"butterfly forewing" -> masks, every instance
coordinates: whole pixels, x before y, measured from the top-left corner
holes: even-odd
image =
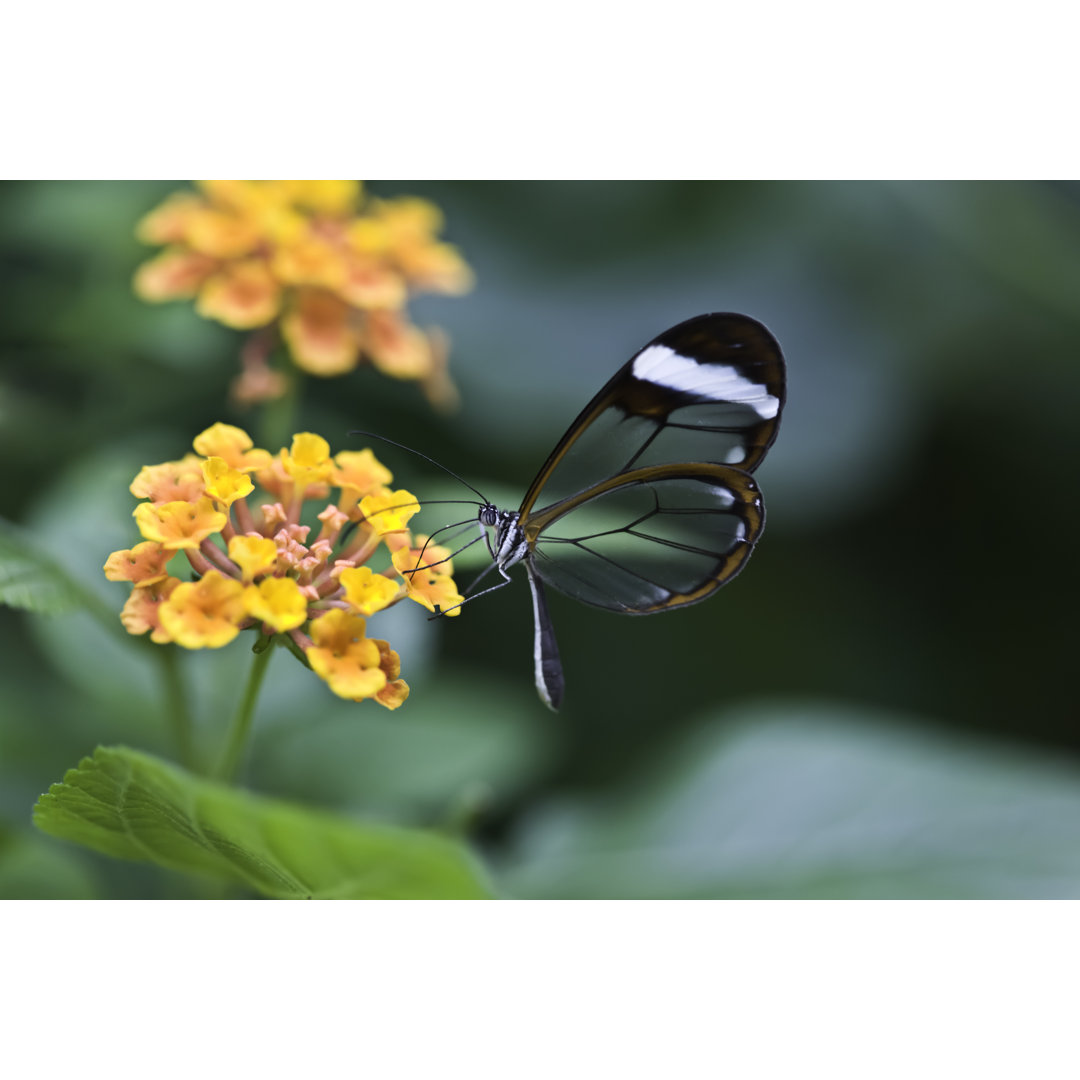
[[[702,600],[739,572],[763,526],[764,514],[760,493],[751,476],[723,466],[677,464],[634,470],[590,490],[587,496],[568,500],[530,518],[525,534],[532,537],[533,567],[541,579],[561,591],[591,605],[623,613],[641,614],[683,606]]]
[[[775,437],[784,397],[784,370],[781,350],[770,333],[752,318],[733,314],[711,314],[689,320],[659,335],[618,371],[575,420],[530,487],[520,509],[524,518],[537,506],[548,506],[588,490],[601,479],[646,466],[701,462],[735,466],[746,473],[754,470]]]

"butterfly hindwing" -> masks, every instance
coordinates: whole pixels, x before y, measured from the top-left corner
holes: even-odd
[[[631,470],[591,489],[586,496],[567,500],[529,518],[524,529],[533,554],[532,564],[539,577],[554,588],[588,604],[621,613],[646,614],[699,602],[736,575],[745,563],[764,525],[764,508],[758,487],[751,476],[726,466],[675,464]]]

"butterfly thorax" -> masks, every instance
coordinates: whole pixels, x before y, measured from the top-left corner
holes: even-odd
[[[495,533],[492,551],[497,567],[503,571],[521,561],[528,552],[528,544],[519,520],[520,515],[517,511],[499,510],[490,504],[480,509],[479,520],[482,526],[494,527]]]

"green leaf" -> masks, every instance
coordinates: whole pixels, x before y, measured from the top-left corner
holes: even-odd
[[[0,900],[19,899],[99,899],[100,891],[86,864],[90,857],[70,849],[60,849],[45,838],[25,830],[17,831],[0,823]]]
[[[652,761],[647,772],[610,798],[566,801],[534,817],[501,876],[506,891],[522,897],[595,898],[1074,898],[1080,895],[1080,774],[1075,765],[1050,757],[935,733],[911,718],[871,709],[794,702],[736,708],[702,717],[702,724],[671,753]]]
[[[29,536],[8,522],[0,518],[0,603],[44,614],[58,614],[87,607],[89,602],[83,591],[58,564],[38,550]]]
[[[474,861],[461,843],[436,833],[354,820],[262,797],[197,778],[150,756],[123,747],[99,748],[36,802],[34,820],[43,831],[119,858],[150,861],[169,868],[230,879],[274,898],[486,898],[491,896]]]

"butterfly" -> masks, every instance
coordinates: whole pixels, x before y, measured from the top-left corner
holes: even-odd
[[[776,437],[785,397],[785,365],[778,342],[761,323],[739,313],[704,314],[676,325],[653,339],[620,368],[578,415],[539,470],[517,510],[500,509],[481,495],[477,519],[492,560],[468,591],[493,569],[504,579],[469,600],[509,584],[509,570],[520,562],[525,569],[533,600],[535,681],[540,698],[555,711],[565,695],[563,670],[545,594],[545,585],[589,605],[623,614],[642,615],[678,609],[704,600],[741,571],[765,527],[763,495],[752,475]]]

